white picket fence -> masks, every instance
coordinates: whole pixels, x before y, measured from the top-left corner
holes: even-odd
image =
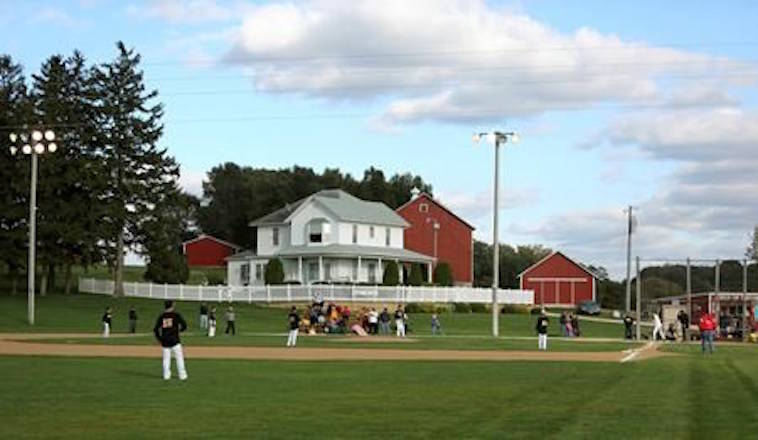
[[[177,285],[131,282],[124,282],[124,292],[127,297],[182,300],[187,301],[272,302],[309,302],[315,299],[322,299],[326,301],[383,303],[388,302],[396,303],[492,303],[492,290],[488,288],[458,287],[367,286],[335,285],[288,285],[266,286],[227,286]],[[498,289],[498,300],[499,304],[534,305],[534,294],[533,290]],[[84,293],[112,295],[114,291],[114,282],[110,280],[87,278],[79,278],[79,292]]]

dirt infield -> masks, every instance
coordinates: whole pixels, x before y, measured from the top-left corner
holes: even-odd
[[[649,344],[639,349],[614,352],[569,352],[454,350],[417,350],[395,349],[343,348],[296,348],[274,347],[213,347],[193,346],[185,347],[185,355],[190,358],[201,359],[285,360],[308,361],[418,360],[433,361],[560,361],[577,362],[632,362],[669,355],[657,350],[657,345]],[[63,343],[42,343],[32,341],[36,339],[64,339],[100,337],[92,334],[0,334],[0,355],[63,356],[86,357],[121,357],[156,358],[160,356],[158,346],[73,344]]]

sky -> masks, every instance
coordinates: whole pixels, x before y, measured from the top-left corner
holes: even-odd
[[[411,172],[433,184],[434,196],[476,227],[475,238],[492,241],[494,146],[470,141],[474,132],[497,130],[518,132],[521,142],[503,146],[500,165],[501,185],[499,239],[508,244],[544,244],[583,262],[606,267],[614,278],[623,278],[626,264],[626,207],[632,205],[637,215],[632,254],[647,258],[743,258],[758,213],[758,1],[604,1],[314,0],[310,1],[132,0],[0,1],[0,49],[33,73],[48,56],[81,50],[91,63],[103,63],[116,56],[115,42],[121,40],[141,53],[147,86],[157,89],[165,106],[165,134],[161,143],[181,164],[183,188],[199,196],[206,171],[227,160],[252,167],[337,167],[359,178],[370,165],[389,174]]]

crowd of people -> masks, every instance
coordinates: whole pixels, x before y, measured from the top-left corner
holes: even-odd
[[[299,324],[299,330],[307,334],[345,334],[352,333],[360,335],[390,335],[393,331],[397,336],[404,337],[409,330],[409,321],[402,305],[398,305],[392,313],[386,306],[380,311],[373,307],[362,307],[355,312],[347,305],[340,305],[332,302],[328,303],[316,300],[310,305],[305,310]]]
[[[577,337],[581,336],[581,332],[580,328],[578,315],[570,313],[563,311],[560,316],[559,321],[561,328],[561,333],[563,337]]]

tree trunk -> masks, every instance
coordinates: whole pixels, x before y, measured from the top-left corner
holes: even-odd
[[[48,267],[48,288],[50,292],[55,292],[56,280],[56,274],[55,265],[53,264],[49,264]]]
[[[114,296],[120,297],[124,297],[123,282],[124,251],[124,234],[123,227],[118,236],[117,245],[116,266],[114,280]]]
[[[72,276],[72,265],[70,264],[66,264],[65,268],[64,279],[64,294],[66,295],[70,295]]]

